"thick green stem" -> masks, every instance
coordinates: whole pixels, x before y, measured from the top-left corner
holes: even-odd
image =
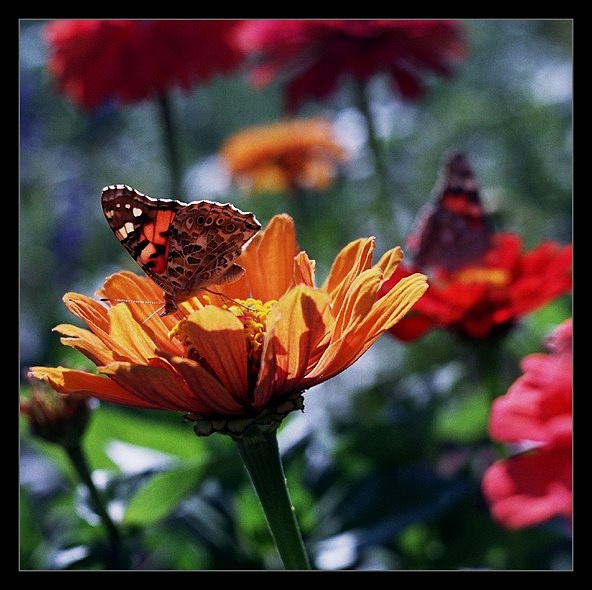
[[[173,119],[172,109],[168,95],[164,93],[158,97],[158,103],[162,125],[162,131],[163,143],[167,158],[171,177],[171,197],[175,199],[181,198],[181,173],[180,160],[177,147],[176,129]]]
[[[80,443],[64,446],[66,452],[76,471],[80,479],[88,490],[93,508],[100,517],[106,532],[108,538],[109,550],[107,566],[111,569],[120,569],[122,558],[120,533],[110,517],[106,509],[95,485],[92,479],[90,470]]]
[[[235,439],[240,455],[248,472],[263,509],[270,531],[285,568],[289,570],[307,570],[311,569],[295,514],[294,508],[290,500],[278,446],[275,430],[268,431],[256,430],[254,433]]]

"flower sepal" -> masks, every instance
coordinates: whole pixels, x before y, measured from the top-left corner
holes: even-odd
[[[294,396],[281,400],[274,405],[269,406],[255,416],[251,417],[223,418],[209,418],[197,413],[188,413],[184,419],[194,423],[194,431],[197,436],[208,436],[216,432],[226,434],[236,438],[247,436],[256,430],[261,431],[275,431],[287,415],[296,410],[304,411],[304,401],[301,392]]]

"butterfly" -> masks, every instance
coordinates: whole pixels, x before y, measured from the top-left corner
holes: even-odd
[[[420,213],[414,226],[406,242],[408,252],[417,266],[423,268],[432,267],[451,272],[479,260],[491,246],[493,232],[489,217],[484,208],[479,195],[479,187],[471,167],[464,154],[458,152],[454,152],[445,159],[440,178],[434,188],[435,198]]]
[[[102,209],[109,225],[118,240],[144,271],[164,292],[164,305],[161,317],[178,310],[178,304],[210,285],[234,282],[246,271],[234,261],[241,253],[244,246],[262,227],[253,213],[241,211],[229,203],[223,204],[206,200],[184,203],[176,200],[151,198],[126,185],[111,185],[103,188],[101,197]]]

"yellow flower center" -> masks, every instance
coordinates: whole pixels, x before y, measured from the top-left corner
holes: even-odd
[[[249,298],[244,300],[234,300],[235,304],[223,306],[234,314],[243,323],[247,347],[249,363],[249,374],[253,369],[255,374],[258,372],[260,364],[263,345],[267,324],[267,317],[276,300],[271,300],[264,303],[257,299]]]
[[[470,267],[457,272],[454,278],[456,280],[463,283],[486,283],[494,287],[502,287],[508,284],[510,280],[510,273],[505,269],[478,267]]]

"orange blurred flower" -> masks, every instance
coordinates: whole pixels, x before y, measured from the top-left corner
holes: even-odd
[[[32,367],[30,375],[46,381],[60,393],[77,393],[129,406],[185,412],[199,435],[219,430],[239,435],[252,424],[275,427],[288,412],[302,407],[303,391],[340,373],[357,360],[384,333],[407,313],[427,288],[424,275],[415,274],[402,280],[380,299],[376,296],[382,284],[393,275],[403,256],[399,246],[388,251],[373,265],[374,238],[359,239],[348,244],[336,257],[326,282],[315,288],[313,261],[298,247],[292,218],[279,214],[249,244],[238,261],[247,270],[238,282],[218,287],[221,295],[195,297],[181,305],[182,321],[172,315],[147,317],[145,303],[118,303],[109,309],[90,297],[74,293],[65,294],[64,301],[69,310],[86,323],[90,330],[63,323],[54,329],[63,335],[62,342],[82,352],[97,365],[98,374],[61,367]],[[99,295],[114,300],[158,301],[163,295],[152,281],[125,271],[108,277]]]
[[[335,142],[330,123],[320,118],[313,118],[281,122],[246,129],[230,137],[220,150],[220,154],[230,169],[234,182],[240,187],[249,192],[280,191],[302,188],[322,190],[328,188],[337,170],[337,165],[345,160],[345,150]]]

